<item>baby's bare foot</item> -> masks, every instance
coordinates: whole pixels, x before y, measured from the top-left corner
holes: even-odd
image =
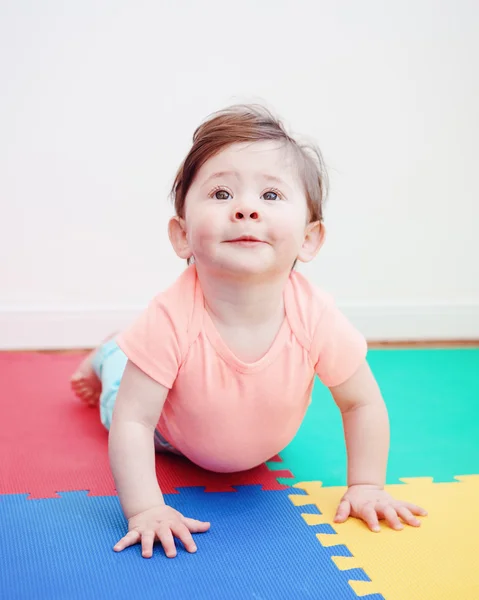
[[[71,388],[79,399],[90,406],[97,406],[98,404],[101,391],[101,382],[93,369],[92,362],[93,356],[96,351],[95,349],[86,357],[72,376],[71,379]]]

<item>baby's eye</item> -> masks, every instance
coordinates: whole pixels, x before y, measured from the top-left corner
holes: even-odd
[[[277,193],[274,191],[268,191],[264,193],[263,196],[265,200],[277,200],[278,198],[278,193]]]
[[[217,190],[214,195],[215,195],[215,198],[219,200],[227,200],[230,195],[226,190]]]

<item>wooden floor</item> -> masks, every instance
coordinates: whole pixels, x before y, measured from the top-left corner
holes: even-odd
[[[479,347],[479,339],[477,340],[436,340],[432,341],[428,340],[402,341],[372,341],[368,342],[368,347],[371,349],[382,349],[409,348],[461,348],[475,348]],[[30,350],[45,353],[70,353],[87,352],[92,350],[92,348],[78,348],[74,349],[48,350]]]
[[[367,346],[371,349],[419,348],[479,348],[479,339],[475,340],[432,340],[394,341],[369,341]],[[23,349],[8,350],[14,352],[22,352],[26,351],[46,353],[74,353],[89,352],[93,348],[74,348],[70,349],[47,350],[39,349]],[[0,352],[5,352],[6,350],[1,350]]]
[[[437,340],[432,341],[425,340],[421,341],[406,341],[402,342],[394,341],[372,341],[368,343],[369,348],[444,348],[454,348],[475,347],[479,347],[479,340],[443,340],[445,341]]]

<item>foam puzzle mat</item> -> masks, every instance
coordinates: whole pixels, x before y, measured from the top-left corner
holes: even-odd
[[[167,599],[328,599],[405,600],[427,599],[479,600],[479,509],[479,349],[423,351],[371,351],[369,360],[386,397],[392,424],[392,446],[387,489],[394,495],[426,507],[430,515],[422,520],[422,527],[395,532],[383,525],[381,533],[373,535],[360,520],[350,519],[344,525],[332,522],[344,486],[345,453],[339,416],[326,390],[316,384],[310,409],[296,439],[277,458],[249,472],[230,475],[209,473],[176,456],[157,456],[157,474],[169,504],[187,515],[212,522],[211,531],[195,536],[199,551],[191,556],[178,545],[178,557],[168,560],[158,545],[151,560],[142,558],[139,544],[118,554],[111,548],[127,529],[108,465],[107,436],[95,411],[80,404],[69,390],[69,377],[82,354],[0,353],[0,596],[1,600],[118,598]]]
[[[84,354],[0,353],[1,408],[0,463],[0,494],[27,493],[33,498],[55,497],[58,491],[89,490],[89,495],[110,495],[116,493],[107,455],[107,432],[99,420],[97,411],[81,404],[73,395],[69,388],[69,377]],[[286,489],[286,485],[278,483],[277,475],[264,464],[250,471],[231,474],[216,474],[198,468],[182,457],[158,454],[156,458],[157,475],[164,493],[173,494],[181,486],[203,486],[209,491],[233,491],[233,485],[260,484],[266,490]],[[291,480],[292,474],[281,467],[281,462],[275,462],[287,482]]]
[[[237,487],[234,493],[206,493],[200,488],[184,488],[177,495],[166,496],[166,501],[186,515],[211,520],[212,526],[209,532],[195,536],[199,552],[190,555],[179,547],[177,558],[168,559],[157,546],[151,559],[142,559],[139,545],[116,554],[111,548],[125,530],[125,522],[116,496],[90,497],[84,492],[68,492],[49,500],[30,500],[21,495],[0,496],[0,520],[11,528],[13,535],[0,535],[0,553],[2,564],[0,572],[0,597],[10,600],[25,598],[66,599],[141,598],[145,600],[201,598],[218,600],[252,598],[354,600],[356,595],[348,583],[347,576],[339,571],[331,560],[329,549],[320,546],[288,499],[288,491],[262,491],[260,486]],[[360,569],[356,571],[357,578],[368,579]]]
[[[479,475],[456,477],[455,483],[433,483],[432,478],[418,478],[404,479],[404,484],[390,485],[385,488],[396,498],[427,507],[429,516],[421,518],[421,528],[406,527],[397,533],[383,524],[380,534],[372,534],[361,520],[351,519],[341,524],[333,523],[338,503],[346,488],[323,487],[320,481],[295,484],[307,495],[289,495],[294,506],[316,509],[314,513],[306,512],[301,515],[311,528],[321,546],[330,549],[332,558],[340,571],[348,575],[352,587],[359,596],[380,592],[387,600],[451,600],[457,598],[463,600],[473,600],[479,598],[478,554],[479,550]],[[354,568],[362,567],[372,581],[366,582],[355,577]],[[353,556],[345,558],[342,551],[345,545]],[[324,531],[325,523],[331,526],[328,531]]]
[[[478,474],[479,468],[479,348],[460,348],[456,349],[407,349],[369,350],[368,361],[378,381],[389,411],[391,427],[391,444],[386,483],[399,483],[402,477],[431,476],[436,481],[453,481],[456,474]],[[322,385],[316,385],[313,394],[313,401],[297,436],[281,454],[282,462],[280,468],[293,471],[296,482],[318,480],[328,487],[346,485],[346,455],[340,414],[331,400],[329,393]],[[277,468],[272,463],[269,468]]]

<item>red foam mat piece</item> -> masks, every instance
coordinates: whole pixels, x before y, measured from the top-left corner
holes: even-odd
[[[84,353],[56,354],[52,353],[5,352],[0,354],[0,494],[29,493],[31,498],[43,498],[56,497],[58,492],[88,490],[90,495],[115,495],[116,491],[108,462],[107,433],[99,419],[98,410],[83,405],[70,391],[69,382],[70,375],[83,357]],[[288,487],[277,482],[277,477],[293,477],[289,471],[271,471],[265,464],[249,471],[230,474],[217,474],[199,468],[184,458],[171,455],[157,455],[157,474],[163,493],[177,493],[176,488],[202,486],[208,492],[234,491],[234,485],[262,485],[263,490],[279,490]]]

